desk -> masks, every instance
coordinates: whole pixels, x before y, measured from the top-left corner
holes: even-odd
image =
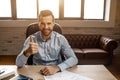
[[[95,80],[118,80],[103,66],[105,65],[79,65],[75,66],[66,70],[70,71],[74,73],[78,73],[77,74],[91,78]],[[27,65],[21,68],[16,69],[18,68],[14,65],[10,65],[15,68],[16,74],[14,76],[18,74],[21,74],[34,78],[34,80],[39,80],[37,79],[42,80],[44,80],[43,74],[42,76],[39,72],[39,70],[43,67],[45,66],[27,66]],[[4,79],[2,80],[8,80],[8,78]],[[1,65],[4,66],[6,65]]]

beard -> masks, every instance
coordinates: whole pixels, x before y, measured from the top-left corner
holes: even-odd
[[[45,29],[41,30],[43,36],[50,36],[52,31],[51,29]]]

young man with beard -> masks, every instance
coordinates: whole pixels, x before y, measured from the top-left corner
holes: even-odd
[[[54,31],[53,30],[54,25],[55,21],[54,16],[50,10],[43,10],[42,12],[41,10],[38,20],[38,25],[40,30],[37,32],[29,36],[26,40],[24,44],[24,46],[20,54],[17,56],[16,60],[16,64],[19,68],[20,67],[24,66],[27,62],[28,57],[31,55],[33,55],[33,65],[42,65],[46,66],[44,68],[40,70],[44,75],[51,75],[56,73],[60,71],[62,71],[77,64],[78,62],[78,60],[75,55],[68,42],[64,36]],[[61,51],[63,55],[65,55],[66,58],[63,62],[61,59],[61,54],[60,56],[61,52],[60,54]]]

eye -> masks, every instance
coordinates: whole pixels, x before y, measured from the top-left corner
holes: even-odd
[[[41,23],[41,25],[44,25],[44,23]]]
[[[53,23],[48,23],[46,24],[51,25]]]
[[[42,26],[44,23],[41,23]]]

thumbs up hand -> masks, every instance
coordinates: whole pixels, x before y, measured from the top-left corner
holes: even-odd
[[[38,44],[36,43],[34,43],[32,35],[30,35],[30,41],[28,49],[24,52],[24,55],[28,57],[29,56],[32,54],[36,54],[38,51]]]

